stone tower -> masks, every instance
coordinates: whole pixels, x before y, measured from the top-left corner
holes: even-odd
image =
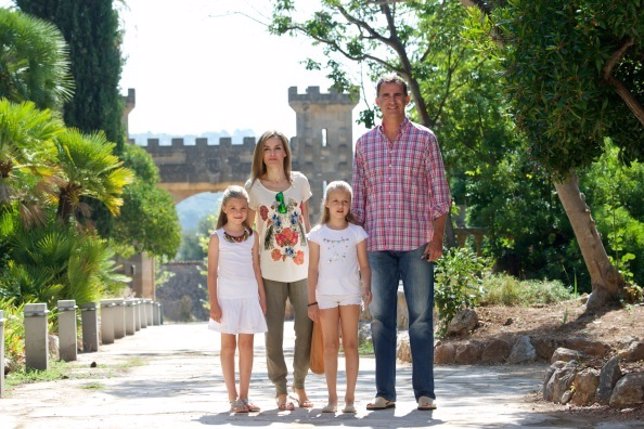
[[[318,222],[324,187],[333,180],[344,180],[351,183],[353,147],[352,126],[352,110],[357,104],[357,100],[352,98],[347,94],[343,94],[332,91],[322,94],[319,87],[308,87],[305,94],[298,94],[296,87],[291,87],[288,92],[289,104],[296,112],[296,137],[291,138],[291,147],[293,154],[293,169],[300,171],[306,175],[309,180],[313,195],[309,203],[312,225]]]

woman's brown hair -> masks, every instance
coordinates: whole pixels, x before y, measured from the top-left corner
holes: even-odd
[[[260,137],[257,143],[254,151],[250,177],[251,181],[251,185],[259,178],[266,174],[267,171],[266,166],[263,160],[264,152],[264,146],[267,140],[271,138],[276,137],[281,140],[284,151],[286,155],[283,161],[284,172],[287,180],[291,181],[292,157],[288,139],[283,133],[274,130],[270,130],[263,133]]]

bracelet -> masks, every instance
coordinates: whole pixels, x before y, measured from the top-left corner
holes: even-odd
[[[314,306],[318,304],[317,300],[316,302],[309,303],[307,306],[308,307]]]

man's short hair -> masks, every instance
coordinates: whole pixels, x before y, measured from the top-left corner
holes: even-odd
[[[400,85],[402,88],[405,96],[409,95],[408,94],[408,90],[406,81],[404,80],[398,75],[394,73],[390,73],[384,75],[378,80],[376,88],[378,97],[380,89],[383,84],[390,84],[392,83]]]

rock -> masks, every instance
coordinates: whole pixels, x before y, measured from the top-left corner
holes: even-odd
[[[564,347],[575,350],[581,351],[589,355],[596,357],[602,357],[606,356],[611,349],[609,345],[603,342],[599,341],[592,341],[584,338],[578,337],[566,338],[563,343]]]
[[[561,361],[568,362],[573,360],[580,361],[584,361],[589,357],[585,353],[563,347],[558,347],[554,352],[551,358],[551,362]]]
[[[558,346],[556,340],[549,338],[545,338],[535,337],[531,338],[531,342],[536,351],[537,356],[538,358],[546,361],[551,362],[551,358],[555,350]]]
[[[544,399],[557,403],[565,403],[564,400],[571,400],[569,395],[564,396],[571,386],[576,374],[578,363],[574,361],[564,363],[556,362],[557,367],[552,374],[544,389]]]
[[[594,368],[585,368],[576,374],[572,384],[574,394],[572,398],[572,401],[575,405],[582,406],[592,405],[595,401],[596,392],[599,381],[599,370]]]
[[[466,341],[465,343],[459,344],[456,348],[454,360],[456,364],[475,364],[479,362],[481,357],[483,347],[481,343],[474,341]]]
[[[48,334],[48,346],[49,358],[55,361],[59,360],[59,339],[58,335]]]
[[[530,337],[524,335],[518,337],[513,346],[510,355],[507,359],[508,363],[516,364],[521,363],[534,361],[536,358],[536,352],[530,341]]]
[[[410,363],[412,362],[412,358],[410,346],[409,335],[407,331],[398,333],[397,348],[397,352],[396,356],[400,361]]]
[[[455,357],[456,347],[451,343],[446,343],[440,342],[435,346],[434,355],[434,364],[450,364],[454,363]]]
[[[619,356],[621,361],[626,362],[633,362],[641,360],[644,360],[644,342],[640,341],[634,341],[629,344],[627,349],[619,352]]]
[[[372,341],[372,337],[371,326],[369,322],[360,322],[359,330],[358,332],[359,342],[361,343],[369,341]]]
[[[508,318],[503,324],[503,326],[509,326],[513,324],[514,322],[515,321],[511,318]]]
[[[481,357],[481,363],[500,363],[505,362],[510,354],[511,350],[511,344],[504,340],[498,339],[494,339],[489,342],[483,346]]]
[[[636,406],[644,404],[644,372],[629,373],[619,379],[612,392],[609,403],[611,407],[622,408]]]
[[[551,402],[553,397],[553,389],[554,385],[551,382],[554,373],[558,370],[564,367],[567,364],[564,362],[554,362],[546,371],[542,388],[543,395],[543,399]]]
[[[612,394],[612,391],[617,382],[621,378],[622,374],[619,365],[619,359],[616,355],[608,361],[602,368],[600,372],[600,376],[596,399],[599,403],[604,405],[608,404]]]
[[[472,309],[463,309],[458,311],[448,325],[447,330],[447,335],[462,335],[466,334],[470,332],[477,326],[478,322],[478,316],[476,312]]]

